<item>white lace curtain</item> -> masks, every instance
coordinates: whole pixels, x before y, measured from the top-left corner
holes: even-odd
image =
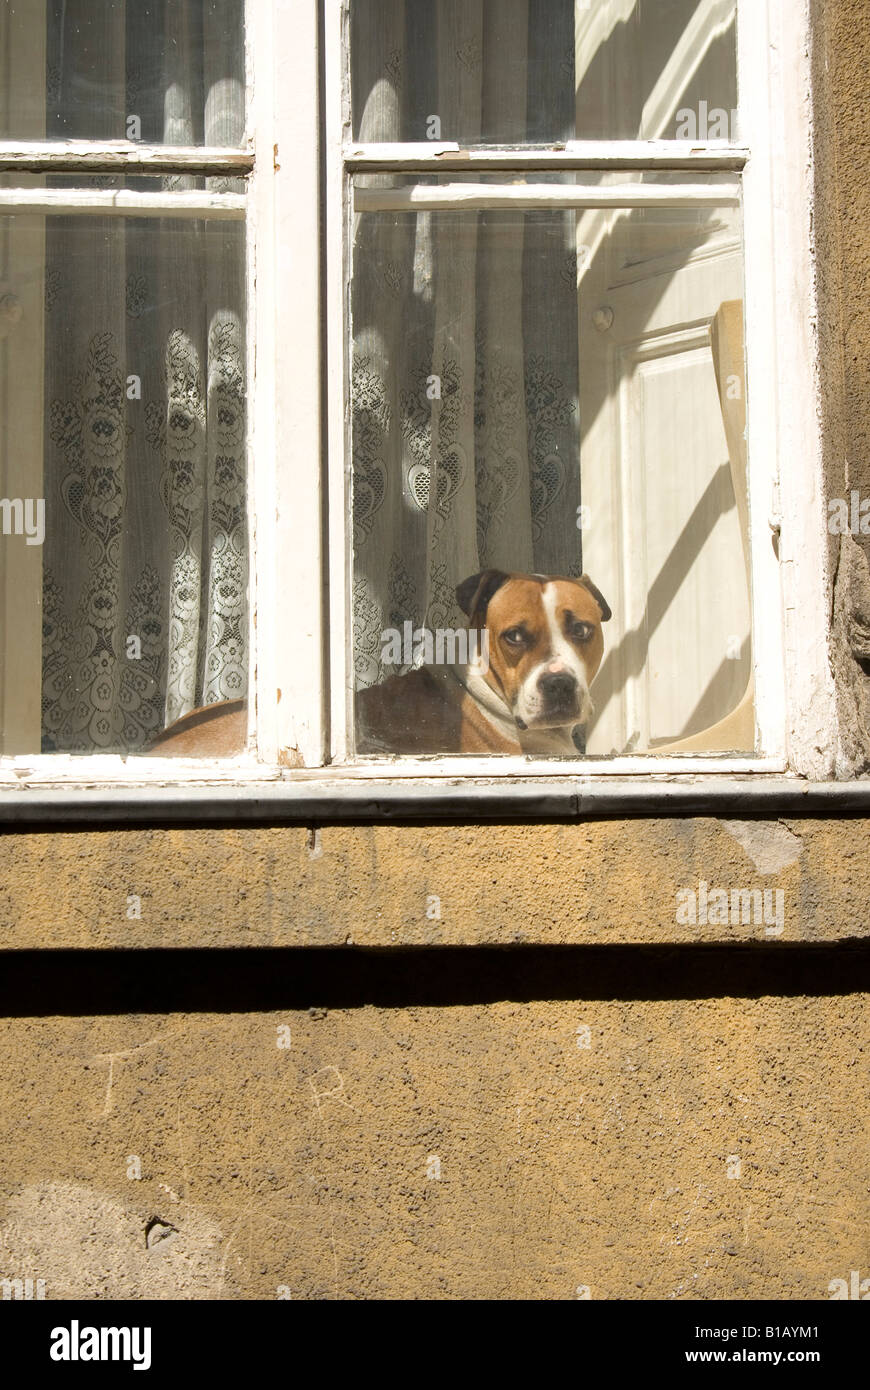
[[[244,232],[242,224],[199,220],[56,217],[46,222],[45,538],[44,553],[43,743],[45,751],[136,751],[174,719],[200,705],[245,694],[247,669],[244,374]],[[239,41],[241,0],[151,0],[150,4],[48,0],[46,135],[85,138],[125,137],[130,116],[138,117],[142,140],[192,145],[242,144],[244,126],[243,55]],[[191,178],[139,180],[137,186],[164,189],[196,186]],[[223,190],[237,185],[209,178],[208,186]],[[101,187],[122,182],[100,177]]]
[[[371,686],[397,670],[383,667],[381,633],[408,620],[432,628],[464,625],[453,594],[456,583],[483,567],[579,575],[583,567],[576,509],[580,502],[575,230],[574,213],[362,213],[354,228],[353,365],[354,644],[357,686]],[[573,4],[557,0],[448,0],[432,6],[388,0],[384,4],[351,6],[355,135],[362,141],[425,139],[427,117],[438,115],[444,140],[564,139],[573,127]],[[381,175],[368,186],[391,183]]]

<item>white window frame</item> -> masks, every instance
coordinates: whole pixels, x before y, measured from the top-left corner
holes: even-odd
[[[564,150],[463,150],[449,142],[368,146],[353,142],[349,126],[346,19],[344,0],[326,0],[327,155],[329,172],[327,259],[329,287],[330,457],[349,458],[347,287],[351,179],[354,173],[400,171],[431,174],[451,171],[626,168],[739,171],[743,187],[745,262],[753,633],[758,751],[756,756],[649,755],[559,763],[528,758],[380,758],[359,770],[399,777],[420,774],[454,776],[486,770],[491,776],[582,774],[585,778],[618,774],[794,772],[807,776],[830,776],[835,727],[834,691],[827,660],[826,554],[820,442],[815,412],[814,287],[809,235],[812,194],[810,175],[808,16],[804,0],[737,0],[741,130],[752,134],[746,144],[626,141],[568,142]],[[341,765],[348,757],[351,616],[348,572],[347,469],[332,471],[330,501],[332,725],[332,760]],[[589,186],[582,204],[655,202],[661,192],[652,184],[619,189]],[[581,192],[573,187],[505,188],[504,204],[523,198],[537,206],[564,206]],[[423,200],[445,206],[468,205],[469,188],[427,190]],[[781,460],[800,460],[800,477],[780,488]],[[709,190],[689,188],[690,205],[701,205]],[[776,557],[768,524],[780,533],[780,560]],[[494,206],[493,186],[486,185],[477,196]],[[805,506],[807,494],[819,505]]]
[[[86,788],[121,805],[130,788],[164,788],[167,806],[181,785],[206,805],[211,787],[249,803],[263,786],[263,805],[285,796],[316,807],[325,794],[366,804],[361,782],[388,788],[391,805],[430,790],[442,800],[448,785],[472,807],[475,786],[509,789],[583,785],[689,780],[699,787],[746,780],[781,785],[781,774],[821,780],[832,775],[837,734],[834,691],[828,660],[827,554],[818,396],[815,288],[811,235],[812,189],[808,0],[737,0],[741,125],[748,144],[664,142],[578,142],[561,151],[460,151],[451,145],[361,147],[350,139],[346,0],[249,0],[247,7],[248,135],[243,150],[191,150],[117,143],[0,144],[0,172],[50,165],[77,169],[211,167],[250,173],[247,193],[250,594],[249,748],[243,756],[220,761],[110,756],[35,755],[0,759],[0,801],[15,795],[12,788],[46,791],[51,806]],[[353,172],[410,167],[429,173],[453,169],[642,167],[741,171],[744,209],[749,466],[753,578],[753,640],[759,749],[757,756],[642,756],[560,762],[522,757],[349,759],[350,716],[349,405],[347,332],[350,181]],[[777,560],[768,523],[781,532]],[[176,194],[151,196],[177,207]],[[0,190],[0,215],[12,201]]]

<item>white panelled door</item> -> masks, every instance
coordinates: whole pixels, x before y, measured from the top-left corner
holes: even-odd
[[[582,524],[584,567],[612,605],[605,661],[594,687],[596,714],[586,745],[591,755],[648,750],[706,729],[731,712],[746,690],[750,669],[750,611],[744,546],[714,365],[710,323],[724,302],[743,298],[738,212],[724,209],[691,213],[585,213],[578,221]],[[729,389],[742,392],[742,376]]]

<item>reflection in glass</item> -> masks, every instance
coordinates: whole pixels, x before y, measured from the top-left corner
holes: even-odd
[[[468,144],[530,144],[579,139],[736,139],[736,0],[500,0],[496,5],[477,0],[351,0],[353,138],[368,142],[445,140]]]
[[[176,145],[240,146],[244,135],[244,75],[243,0],[53,0],[23,4],[10,0],[0,0],[0,69],[7,74],[0,97],[0,139],[129,139]]]
[[[144,752],[161,730],[198,706],[245,697],[247,677],[247,550],[245,509],[244,224],[198,218],[16,215],[0,218],[0,296],[8,312],[0,331],[0,466],[4,496],[43,501],[44,535],[33,542],[12,523],[2,540],[0,697],[3,711],[2,752]]]
[[[596,756],[664,750],[694,738],[704,751],[751,750],[753,746],[742,325],[742,259],[739,209],[727,204],[695,208],[359,212],[355,224],[352,349],[354,554],[353,616],[358,752],[459,752],[457,729],[426,704],[433,691],[420,689],[421,667],[441,681],[444,671],[475,659],[457,634],[484,631],[469,610],[463,583],[488,572],[590,579],[613,613],[603,627],[604,656],[590,687],[594,710],[569,731],[574,751]],[[370,690],[417,673],[384,716]],[[514,729],[515,751],[548,751],[544,746]]]

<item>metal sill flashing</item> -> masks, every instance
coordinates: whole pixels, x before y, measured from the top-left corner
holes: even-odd
[[[870,815],[870,779],[853,782],[811,782],[785,775],[649,776],[644,777],[495,779],[491,778],[331,778],[227,784],[61,787],[23,787],[0,791],[0,823],[13,827],[61,828],[78,825],[123,828],[134,825],[160,825],[367,823],[485,820],[494,822],[645,817],[715,816],[804,817],[845,814]]]

